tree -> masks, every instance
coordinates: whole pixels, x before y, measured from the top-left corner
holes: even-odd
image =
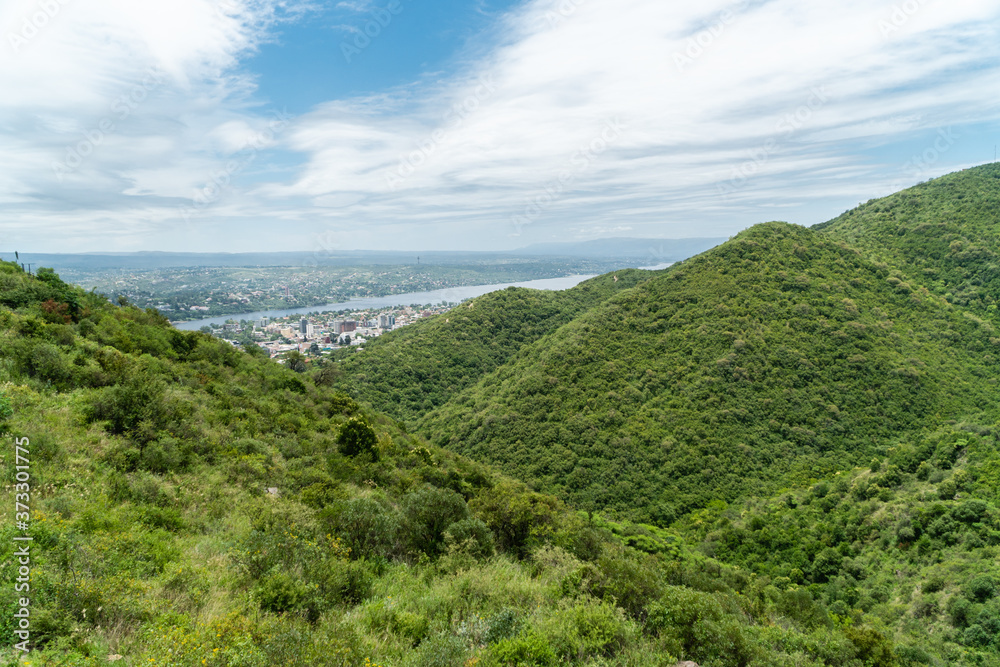
[[[343,424],[340,429],[337,440],[340,452],[346,456],[355,457],[361,454],[370,454],[373,460],[378,460],[379,456],[377,445],[377,436],[374,430],[363,417],[354,417]]]
[[[307,361],[305,356],[297,351],[293,350],[285,353],[284,358],[288,367],[294,371],[300,373],[307,370]]]

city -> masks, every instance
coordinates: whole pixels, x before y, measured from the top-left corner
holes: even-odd
[[[223,324],[201,329],[238,347],[257,345],[273,357],[284,363],[283,355],[289,352],[298,352],[304,355],[316,357],[343,348],[353,348],[363,352],[363,346],[368,340],[448,310],[456,304],[419,305],[329,313],[319,313],[302,316],[297,315],[278,318],[263,318],[252,321],[235,319]]]

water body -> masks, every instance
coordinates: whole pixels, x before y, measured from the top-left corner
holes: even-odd
[[[517,283],[471,286],[462,286],[437,290],[367,298],[356,298],[345,302],[283,310],[271,310],[221,316],[174,324],[179,330],[197,330],[204,326],[214,324],[223,324],[229,320],[260,320],[263,316],[271,319],[320,312],[375,309],[416,304],[423,305],[429,304],[434,305],[446,302],[455,303],[513,286],[544,290],[559,291],[571,288],[586,280],[595,277],[591,275],[576,275],[557,278],[535,280]]]

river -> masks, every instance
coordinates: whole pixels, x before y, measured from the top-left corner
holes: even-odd
[[[512,286],[557,291],[568,289],[596,276],[590,275],[575,275],[556,278],[544,279],[515,283],[472,286],[462,286],[437,290],[376,297],[357,298],[344,302],[290,309],[261,311],[213,317],[194,321],[175,323],[175,327],[182,330],[197,330],[204,326],[215,324],[222,324],[229,320],[243,320],[254,321],[266,317],[270,319],[320,312],[334,312],[344,310],[360,310],[375,309],[416,304],[423,305],[429,304],[434,305],[444,302],[459,302]]]

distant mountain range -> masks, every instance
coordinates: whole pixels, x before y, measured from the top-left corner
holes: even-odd
[[[549,256],[596,259],[631,259],[646,260],[649,265],[679,261],[720,244],[726,239],[644,239],[615,238],[576,243],[558,243],[534,245],[507,252],[374,251],[360,250],[325,252],[229,253],[192,253],[158,252],[59,254],[49,253],[19,253],[19,261],[34,266],[52,267],[59,271],[72,270],[83,271],[113,269],[132,269],[136,270],[201,267],[254,267],[371,265],[375,264],[402,265],[417,264],[456,265],[521,258],[535,258]],[[0,258],[10,261],[15,260],[13,251],[0,252]]]

